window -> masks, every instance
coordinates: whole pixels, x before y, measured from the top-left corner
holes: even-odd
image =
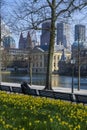
[[[54,56],[54,59],[56,59],[56,56]]]
[[[40,62],[40,67],[42,67],[42,62]]]
[[[54,64],[54,68],[56,66],[55,62]]]
[[[59,61],[60,57],[58,54],[58,59]]]

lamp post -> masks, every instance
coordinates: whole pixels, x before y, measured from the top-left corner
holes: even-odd
[[[30,80],[29,84],[32,85],[32,60],[31,56],[26,57],[28,58],[24,58],[27,60],[28,66],[28,71],[30,79]]]
[[[32,59],[30,55],[29,60],[29,69],[30,81],[30,85],[32,85]]]
[[[74,69],[75,59],[71,59],[72,69],[72,86],[71,91],[73,94],[74,90]]]
[[[79,38],[78,39],[78,92],[80,89],[80,49]]]

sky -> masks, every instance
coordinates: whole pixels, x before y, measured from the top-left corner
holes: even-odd
[[[79,11],[81,12],[77,11],[74,13],[73,14],[69,21],[69,22],[72,21],[71,24],[72,22],[72,27],[71,25],[72,29],[72,33],[75,33],[74,32],[74,25],[76,24],[80,24],[87,25],[87,11],[83,10],[84,11]],[[7,3],[3,6],[5,7],[4,14],[5,16],[5,14],[8,15],[7,13],[8,11],[11,12],[11,7],[13,10],[14,6],[13,5],[15,0],[3,0]],[[13,32],[13,36],[16,42],[16,47],[18,47],[18,45],[19,35],[15,35]],[[37,36],[40,41],[40,33],[38,33]],[[19,1],[20,0],[18,0],[18,1]],[[86,28],[87,28],[87,27],[86,26]],[[73,34],[73,35],[74,35],[75,34]]]

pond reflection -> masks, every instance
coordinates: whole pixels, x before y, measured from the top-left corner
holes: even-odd
[[[2,74],[2,81],[5,82],[11,82],[22,83],[24,81],[28,82],[29,84],[30,80],[29,75],[27,74]],[[71,87],[72,79],[72,77],[68,76],[62,76],[56,75],[52,75],[52,86],[55,87]],[[32,80],[32,84],[37,85],[45,85],[45,83],[46,75],[44,74],[33,74]],[[87,89],[87,77],[83,78],[81,78],[81,88],[86,89]],[[75,76],[74,81],[74,88],[77,88],[77,80],[78,80]]]

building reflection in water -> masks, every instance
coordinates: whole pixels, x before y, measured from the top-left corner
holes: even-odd
[[[21,75],[15,74],[3,74],[2,77],[2,81],[5,82],[10,82],[23,83],[21,82],[25,81],[29,83],[29,76],[27,75],[22,74],[24,75],[19,74]],[[68,87],[71,82],[71,76],[70,78],[68,77],[56,75],[52,75],[52,86],[55,87]],[[33,80],[32,83],[38,85],[45,85],[45,80],[46,76],[41,74],[35,75],[34,73],[32,80]]]

